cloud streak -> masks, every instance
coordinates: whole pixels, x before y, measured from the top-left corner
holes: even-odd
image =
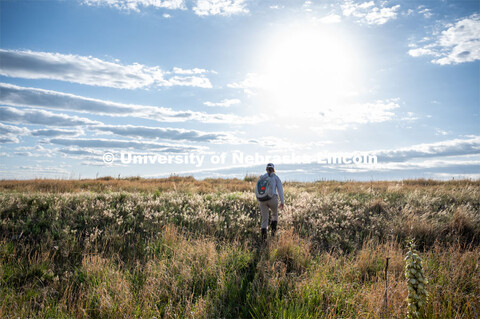
[[[150,67],[137,63],[126,65],[115,62],[105,61],[95,57],[56,53],[12,50],[6,50],[0,49],[0,75],[12,77],[31,79],[47,79],[71,82],[86,85],[108,87],[123,89],[135,89],[153,87],[188,86],[207,88],[212,87],[209,79],[205,77],[206,70],[194,69],[204,71],[186,76],[163,70],[158,67]]]
[[[97,121],[93,121],[89,119],[75,116],[71,116],[64,114],[55,113],[43,110],[25,109],[18,109],[10,107],[0,107],[0,121],[13,123],[32,124],[51,126],[72,126],[91,125],[102,124]]]
[[[33,136],[40,137],[51,137],[70,136],[77,136],[84,135],[84,131],[80,129],[75,130],[55,129],[39,129],[37,130],[31,131],[31,135]]]
[[[453,156],[476,155],[480,154],[480,136],[472,136],[465,139],[455,139],[437,142],[435,143],[429,143],[419,144],[408,147],[390,150],[383,150],[375,151],[371,153],[377,155],[379,162],[387,161],[392,162],[401,162],[413,159],[420,158],[442,157],[449,156]]]
[[[116,149],[121,149],[125,150],[129,149],[142,150],[154,150],[169,153],[169,152],[174,153],[196,151],[202,149],[201,147],[182,145],[176,145],[163,143],[140,141],[126,140],[106,139],[96,138],[98,139],[62,138],[52,138],[44,141],[44,142],[54,144],[66,146],[73,146],[91,148]]]
[[[135,138],[166,139],[184,141],[207,142],[217,142],[225,140],[228,134],[224,133],[209,133],[193,130],[170,128],[124,125],[100,125],[98,126],[93,126],[92,129],[98,131],[129,137]]]
[[[222,101],[218,102],[209,102],[209,101],[202,103],[205,105],[211,107],[217,107],[215,106],[222,107],[229,107],[233,105],[241,103],[242,102],[238,99],[223,99]]]
[[[378,123],[387,121],[393,119],[395,116],[394,110],[400,107],[399,102],[399,98],[392,98],[394,99],[378,100],[373,102],[352,104],[329,108],[325,110],[320,111],[320,115],[324,123],[332,126],[342,128],[346,125],[355,124],[359,124]]]
[[[0,143],[19,143],[19,141],[18,136],[27,135],[30,131],[26,128],[9,125],[7,125],[0,123]]]
[[[183,122],[191,120],[207,123],[230,123],[240,124],[257,123],[259,119],[241,117],[233,114],[212,114],[187,110],[185,111],[176,111],[170,108],[143,105],[127,104],[120,103],[104,100],[94,99],[76,95],[55,91],[26,87],[22,87],[4,83],[0,83],[0,103],[5,105],[14,106],[21,106],[36,107],[101,115],[144,118],[164,122]]]

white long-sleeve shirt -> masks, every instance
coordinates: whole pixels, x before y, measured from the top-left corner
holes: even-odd
[[[281,204],[284,204],[284,195],[282,183],[280,179],[275,173],[271,173],[270,178],[273,174],[272,182],[273,182],[272,188],[273,186],[273,191],[274,195],[279,195]],[[268,173],[266,173],[262,176],[268,176]],[[277,191],[278,189],[278,193]]]

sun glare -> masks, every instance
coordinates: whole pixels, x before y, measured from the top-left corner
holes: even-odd
[[[284,115],[289,116],[293,113],[318,113],[339,103],[346,97],[353,95],[357,91],[358,75],[358,57],[347,40],[340,34],[321,26],[309,26],[301,25],[284,30],[273,37],[264,50],[262,72],[264,88],[268,105]]]

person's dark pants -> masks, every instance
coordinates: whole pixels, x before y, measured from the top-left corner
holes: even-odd
[[[270,225],[272,234],[273,237],[277,229],[278,217],[278,198],[279,197],[275,196],[271,199],[266,201],[259,201],[260,208],[261,212],[261,218],[262,216],[261,224],[262,238],[266,240],[267,234],[267,228],[269,221],[269,209],[272,210],[272,220]]]

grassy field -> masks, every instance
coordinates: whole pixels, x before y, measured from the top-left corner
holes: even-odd
[[[280,212],[278,234],[263,245],[259,238],[260,213],[253,191],[255,179],[237,180],[208,179],[200,182],[189,177],[173,177],[166,179],[124,179],[0,181],[0,318],[134,318],[378,318],[382,315],[388,318],[404,318],[407,312],[407,289],[404,271],[407,239],[414,238],[423,260],[429,297],[423,311],[425,318],[480,318],[480,181],[455,181],[407,180],[399,182],[347,182],[285,183],[286,209]],[[386,304],[384,271],[387,256],[389,261]]]

